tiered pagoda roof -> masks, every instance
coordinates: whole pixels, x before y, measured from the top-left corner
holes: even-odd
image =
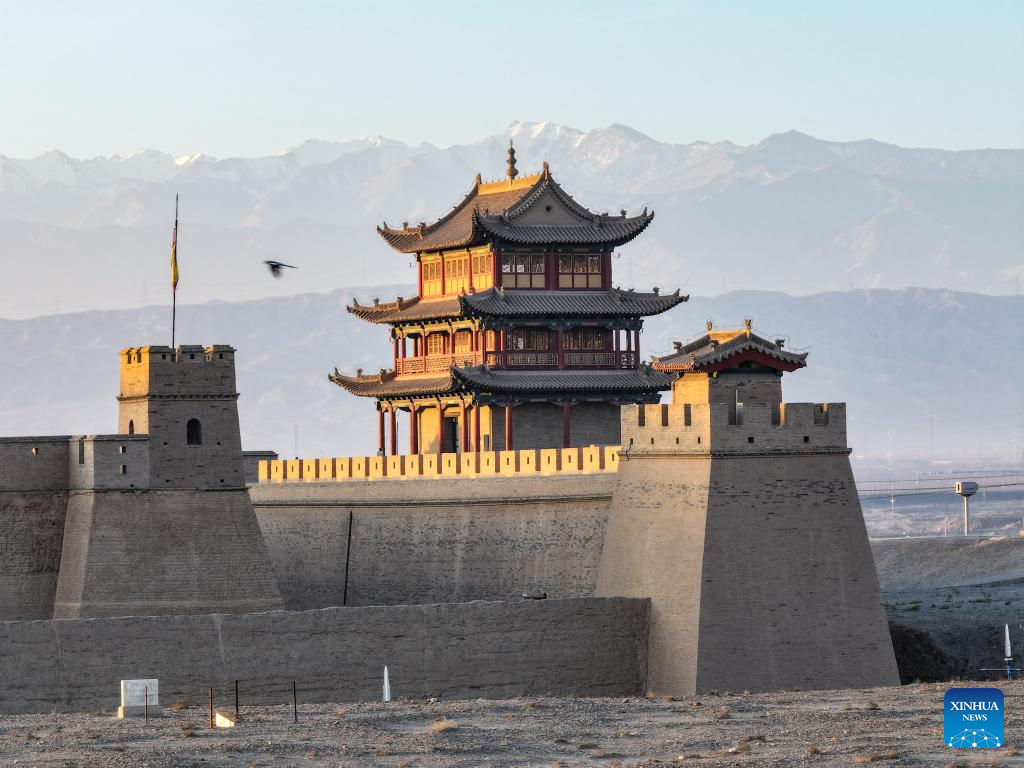
[[[807,352],[794,352],[784,349],[782,340],[771,341],[753,333],[749,321],[744,329],[734,330],[715,330],[708,323],[708,332],[698,339],[686,344],[676,342],[676,350],[671,354],[653,359],[653,367],[658,371],[674,373],[708,373],[736,367],[746,361],[785,372],[790,372],[806,366]]]
[[[538,290],[506,290],[495,287],[484,291],[446,298],[422,300],[416,297],[364,306],[355,301],[347,308],[349,312],[369,322],[395,324],[456,317],[535,318],[557,317],[562,318],[589,317],[618,318],[656,315],[688,300],[688,296],[680,294],[678,290],[670,294],[648,293],[614,288],[606,291]]]
[[[460,367],[453,367],[446,373],[437,375],[399,376],[389,370],[370,375],[349,376],[334,370],[329,379],[352,394],[365,397],[407,397],[445,395],[467,392],[485,391],[495,395],[538,392],[563,395],[599,393],[603,396],[626,395],[654,395],[670,387],[674,376],[655,370],[649,364],[633,370],[530,371],[495,371],[485,365]]]
[[[620,245],[630,241],[644,230],[654,217],[646,208],[638,215],[630,217],[623,211],[617,216],[593,213],[575,201],[551,176],[546,162],[543,171],[536,175],[483,183],[478,175],[473,188],[452,211],[431,224],[422,223],[411,228],[405,223],[401,229],[390,228],[386,223],[377,230],[387,243],[402,253],[416,253],[474,246],[495,240],[516,244],[582,245],[587,244]],[[549,190],[572,216],[575,221],[550,224],[521,219]]]

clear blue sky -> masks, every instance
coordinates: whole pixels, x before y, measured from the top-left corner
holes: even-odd
[[[146,145],[178,154],[202,152],[219,156],[269,154],[308,138],[343,139],[375,134],[442,145],[471,141],[495,133],[514,119],[549,120],[584,130],[620,121],[664,141],[723,140],[746,144],[791,127],[827,139],[875,138],[905,145],[957,148],[1024,147],[1024,1],[966,2],[782,2],[483,2],[282,2],[209,0],[68,2],[0,0],[0,153],[25,158],[56,147],[76,156],[130,152]]]

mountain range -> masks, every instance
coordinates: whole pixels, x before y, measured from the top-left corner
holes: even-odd
[[[376,234],[376,224],[433,221],[465,195],[479,171],[485,179],[502,177],[509,140],[515,143],[521,173],[536,172],[546,159],[559,182],[581,202],[597,211],[655,209],[656,220],[643,236],[622,249],[615,280],[628,288],[658,286],[706,295],[750,288],[804,294],[859,288],[951,287],[976,293],[1017,294],[1024,279],[1024,150],[969,150],[908,149],[875,141],[832,142],[793,132],[771,136],[750,147],[724,142],[664,143],[621,124],[585,132],[549,123],[518,122],[478,142],[441,148],[378,137],[340,142],[309,140],[273,157],[217,159],[201,154],[178,157],[150,149],[122,156],[76,159],[56,151],[25,161],[0,155],[0,247],[5,273],[0,289],[0,317],[17,318],[82,309],[113,309],[169,302],[168,254],[175,194],[181,197],[179,302],[248,300],[355,286],[414,281],[409,259],[391,251]],[[300,267],[274,282],[259,262],[272,258]]]
[[[850,444],[856,454],[879,459],[887,456],[966,460],[1020,460],[1024,444],[1024,406],[1018,385],[1024,376],[1018,329],[1024,326],[1024,297],[1001,297],[932,289],[879,290],[872,289],[794,296],[768,291],[733,291],[717,297],[697,297],[646,324],[640,345],[643,356],[670,351],[672,340],[699,336],[709,318],[718,325],[739,327],[748,316],[758,334],[787,340],[787,348],[809,350],[808,368],[786,375],[784,388],[787,401],[848,401]],[[354,296],[367,304],[372,296],[409,295],[410,285],[394,285],[237,302],[215,302],[178,308],[178,340],[183,343],[230,343],[238,349],[238,384],[243,443],[247,449],[274,449],[285,455],[354,455],[376,451],[376,413],[372,401],[351,396],[326,380],[333,367],[349,372],[389,367],[391,346],[385,328],[364,323],[344,311]],[[4,356],[4,385],[0,389],[0,436],[115,432],[119,349],[126,346],[169,343],[169,307],[144,308],[62,314],[23,320],[0,320],[0,348]]]

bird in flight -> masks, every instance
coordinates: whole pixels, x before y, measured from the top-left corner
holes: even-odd
[[[282,268],[297,268],[297,267],[273,260],[267,260],[262,263],[267,265],[273,277],[279,279],[282,277]]]

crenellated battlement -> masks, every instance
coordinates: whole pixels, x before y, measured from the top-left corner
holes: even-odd
[[[692,454],[697,455],[730,454],[761,455],[771,453],[831,453],[848,451],[846,439],[846,403],[775,403],[761,402],[732,404],[731,403],[694,403],[624,406],[621,411],[622,450],[626,455],[659,454]]]
[[[539,475],[615,473],[618,468],[620,446],[592,446],[582,448],[554,449],[531,449],[503,451],[332,458],[316,458],[264,461],[259,462],[259,483],[306,482],[329,482],[395,479],[501,477]]]

